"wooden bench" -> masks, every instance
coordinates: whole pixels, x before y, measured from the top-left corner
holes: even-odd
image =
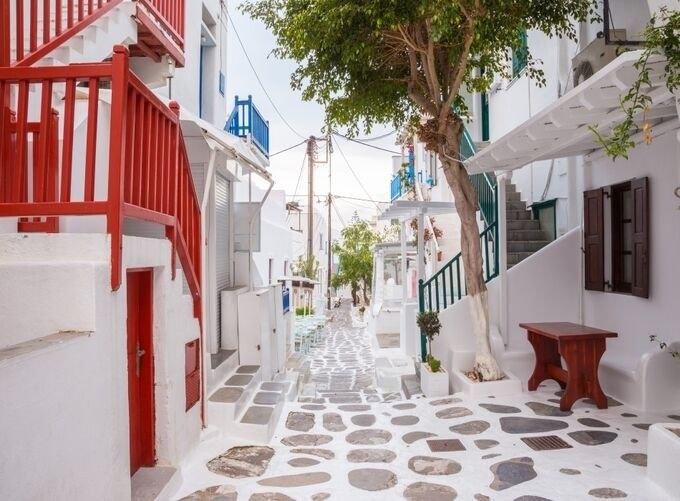
[[[547,379],[555,379],[565,391],[560,401],[560,410],[565,411],[570,410],[575,401],[584,397],[591,397],[600,409],[608,408],[607,399],[600,386],[598,375],[599,362],[606,349],[606,338],[618,337],[617,333],[568,322],[551,322],[549,323],[521,323],[520,327],[528,331],[528,339],[534,349],[536,357],[534,372],[528,382],[528,391],[535,391],[541,382]],[[562,357],[566,360],[567,370],[562,367]]]

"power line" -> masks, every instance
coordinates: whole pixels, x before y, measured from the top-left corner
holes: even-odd
[[[398,130],[394,129],[389,132],[385,134],[378,136],[374,137],[362,138],[353,138],[356,140],[362,142],[368,142],[380,140],[388,137],[396,133],[397,131]]]
[[[301,142],[289,147],[271,154],[269,156],[270,158],[283,153],[289,151],[306,143],[306,141],[305,140],[301,141]]]
[[[301,165],[295,189],[292,198],[296,198],[297,194],[297,190],[298,190],[302,175],[304,168],[305,163],[307,156],[306,152],[304,153]]]
[[[352,200],[369,202],[383,204],[389,204],[392,202],[382,201],[377,201],[370,199],[361,198],[348,196],[338,195],[334,195],[335,198],[346,199]]]
[[[341,137],[348,141],[350,141],[367,147],[386,152],[391,153],[395,155],[401,155],[401,152],[391,150],[370,144],[366,143],[366,142],[345,136],[336,132],[333,132],[333,135]]]
[[[334,201],[334,197],[331,197],[331,203],[333,208],[343,227],[343,228],[347,226],[338,209]]]
[[[350,164],[347,158],[338,143],[337,141],[336,144],[338,150],[345,162],[350,171],[353,175],[359,185],[365,193],[369,199],[373,202],[378,210],[381,208],[377,204],[372,198],[370,194],[363,184]]]
[[[295,134],[301,138],[306,140],[306,137],[301,134],[290,125],[278,108],[267,91],[260,78],[249,56],[233,21],[232,17],[227,10],[226,15],[232,27],[244,54],[253,72],[256,79],[273,108],[277,114],[288,128]]]

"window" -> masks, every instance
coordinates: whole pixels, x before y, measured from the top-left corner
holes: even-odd
[[[527,30],[522,30],[518,33],[519,41],[518,48],[512,51],[512,78],[516,78],[522,71],[526,67],[528,58],[528,47]]]
[[[619,292],[647,298],[649,294],[649,221],[648,198],[648,178],[644,177],[608,187],[584,192],[584,241],[585,263],[585,288],[589,290]],[[612,242],[605,242],[605,198],[610,200],[610,215],[609,226]],[[609,251],[610,260],[609,281],[605,278],[605,251]]]
[[[186,407],[186,411],[190,410],[200,399],[200,367],[199,344],[199,340],[195,339],[185,345],[185,385]]]

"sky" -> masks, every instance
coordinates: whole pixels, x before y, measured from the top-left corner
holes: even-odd
[[[296,67],[294,61],[280,60],[271,54],[276,44],[273,35],[260,23],[239,12],[234,2],[229,7],[229,14],[257,73],[272,101],[295,131],[291,130],[275,111],[249,65],[232,26],[228,25],[227,97],[230,105],[235,95],[245,98],[251,93],[255,104],[270,124],[270,154],[283,150],[300,142],[311,135],[320,136],[324,120],[324,108],[316,103],[302,101],[301,93],[290,88],[290,76]],[[348,197],[385,202],[389,201],[392,166],[392,154],[374,149],[339,138],[335,140],[334,153],[331,158],[332,190],[340,217],[334,212],[332,221],[335,228],[342,226],[340,216],[348,224],[354,210],[358,211],[360,217],[369,219],[376,214],[376,205],[370,201],[341,198]],[[289,151],[272,157],[270,170],[275,180],[275,189],[285,189],[290,202],[297,193],[297,199],[306,205],[307,187],[307,172],[306,163],[300,179],[300,172],[306,150],[304,144]],[[317,165],[314,172],[315,180],[314,192],[317,197],[325,199],[329,190],[328,165]],[[393,151],[399,151],[393,134],[386,138],[369,143]],[[378,137],[394,130],[389,126],[375,126],[368,135],[360,135],[359,139]],[[360,182],[352,174],[339,150],[343,152]],[[387,203],[380,203],[381,209],[387,208]],[[296,190],[298,177],[300,181]]]

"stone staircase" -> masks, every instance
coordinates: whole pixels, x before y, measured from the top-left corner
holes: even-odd
[[[532,219],[532,211],[528,209],[526,203],[520,199],[521,194],[517,190],[515,184],[509,183],[506,186],[507,244],[507,251],[508,269],[519,263],[547,245],[550,241],[545,235],[538,220]]]

